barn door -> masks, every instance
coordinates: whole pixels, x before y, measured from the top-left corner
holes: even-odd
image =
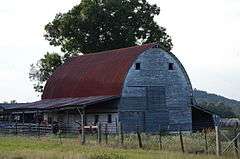
[[[151,86],[147,88],[147,103],[148,111],[146,115],[146,119],[148,119],[147,124],[147,130],[152,132],[159,131],[159,127],[161,127],[161,129],[167,129],[169,124],[169,114],[168,109],[166,105],[165,92],[165,88],[161,86]]]

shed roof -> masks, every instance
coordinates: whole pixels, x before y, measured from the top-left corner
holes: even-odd
[[[118,98],[118,96],[89,96],[91,97],[72,98],[66,98],[50,99],[46,99],[30,103],[26,103],[8,104],[0,104],[0,108],[3,108],[3,110],[40,110],[59,109],[64,108],[72,106],[84,107],[98,103],[113,100]]]
[[[68,98],[73,98],[93,96],[104,96],[108,95],[113,96],[119,96],[121,93],[123,83],[129,69],[137,57],[137,56],[148,49],[154,47],[155,43],[147,44],[141,46],[137,46],[107,51],[85,55],[81,55],[73,58],[58,68],[49,79],[46,84],[42,97],[42,99]]]

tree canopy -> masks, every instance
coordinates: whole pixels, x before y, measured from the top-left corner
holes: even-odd
[[[170,36],[166,33],[166,29],[160,26],[154,21],[154,17],[160,13],[160,8],[156,5],[151,5],[145,0],[94,0],[83,0],[80,4],[74,7],[66,13],[61,13],[57,14],[54,20],[45,26],[46,33],[44,36],[50,43],[50,45],[61,46],[61,50],[66,53],[70,54],[78,52],[82,52],[84,54],[106,50],[114,49],[132,46],[138,44],[154,42],[158,42],[169,51],[172,47],[172,42]]]
[[[157,5],[153,5],[144,0],[83,0],[66,13],[58,13],[52,21],[45,26],[45,32],[44,36],[46,40],[48,40],[50,45],[56,46],[60,47],[63,54],[62,58],[55,53],[53,54],[47,54],[36,64],[31,66],[30,79],[36,82],[34,85],[35,90],[42,93],[44,83],[58,66],[72,56],[77,55],[80,53],[87,54],[107,50],[122,48],[136,45],[140,45],[145,43],[156,42],[160,43],[165,50],[170,51],[173,45],[171,38],[166,32],[165,28],[158,25],[154,18],[156,16],[160,14],[160,9]]]

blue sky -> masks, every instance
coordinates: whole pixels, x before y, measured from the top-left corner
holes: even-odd
[[[156,3],[161,9],[161,14],[156,19],[160,25],[166,27],[168,32],[172,37],[174,44],[173,53],[181,60],[189,75],[194,88],[200,89],[226,96],[227,97],[240,100],[240,31],[240,0],[153,0],[149,0],[150,3]],[[43,37],[44,31],[44,25],[53,19],[56,13],[60,12],[64,12],[72,8],[73,5],[79,3],[79,0],[43,0],[39,1],[25,0],[10,0],[6,1],[0,1],[0,55],[0,102],[7,101],[15,99],[19,102],[25,102],[34,101],[41,98],[33,91],[32,84],[28,78],[28,74],[31,63],[35,63],[39,59],[47,52],[57,51],[60,49],[50,47]]]

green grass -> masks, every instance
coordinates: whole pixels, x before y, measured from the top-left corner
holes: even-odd
[[[79,144],[79,140],[76,138],[71,138],[73,139],[67,138],[63,139],[61,144],[59,139],[54,137],[43,137],[39,138],[35,137],[22,137],[7,136],[3,137],[0,137],[0,159],[60,159],[58,158],[65,159],[188,159],[192,158],[197,159],[217,159],[216,155],[203,155],[185,154],[178,152],[166,151],[152,150],[146,149],[148,150],[134,149],[118,148],[114,148],[115,146],[110,147],[104,146],[105,145],[100,146],[96,144],[91,144],[91,146],[83,146]],[[221,157],[221,159],[226,159],[233,158],[233,156],[228,156],[224,157]]]

